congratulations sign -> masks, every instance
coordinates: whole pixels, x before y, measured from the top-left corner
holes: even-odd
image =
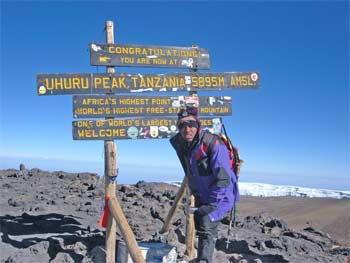
[[[155,46],[135,45],[128,45],[100,44],[92,43],[90,46],[90,64],[100,66],[116,66],[139,67],[152,67],[175,68],[205,69],[209,69],[210,66],[208,50],[202,48],[190,47]]]

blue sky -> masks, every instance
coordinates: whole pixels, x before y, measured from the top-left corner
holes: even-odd
[[[54,3],[1,1],[1,20],[0,169],[12,167],[16,169],[21,162],[29,168],[37,167],[48,170],[84,171],[104,173],[103,141],[73,141],[71,128],[72,116],[72,95],[38,97],[36,90],[36,73],[88,73],[105,72],[105,67],[89,66],[88,44],[92,42],[105,42],[104,24],[108,20],[114,21],[115,31],[115,43],[188,47],[194,44],[209,49],[211,66],[210,72],[239,71],[259,71],[261,76],[261,86],[259,90],[235,90],[202,92],[198,95],[232,95],[232,116],[223,118],[231,139],[240,149],[245,163],[241,177],[241,181],[294,185],[333,189],[350,190],[349,167],[349,7],[348,1],[326,2],[204,2],[91,2],[58,2]],[[147,181],[180,180],[184,176],[175,153],[165,138],[161,140],[116,141],[118,151],[119,183],[132,183],[142,179]],[[132,68],[117,67],[117,72],[142,73],[187,72],[182,69]]]

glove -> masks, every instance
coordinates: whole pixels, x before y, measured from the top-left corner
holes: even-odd
[[[214,210],[213,207],[207,205],[203,205],[199,207],[194,213],[196,215],[200,216],[204,216],[208,214],[212,211]]]

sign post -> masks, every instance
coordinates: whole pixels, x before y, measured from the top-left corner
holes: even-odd
[[[116,181],[115,181],[117,174],[117,159],[116,161],[117,150],[116,146],[113,140],[104,140],[104,148],[105,170],[105,196],[112,198],[116,198]],[[112,215],[110,213],[107,220],[106,235],[105,245],[106,251],[106,262],[115,262],[116,238],[116,223]],[[107,43],[114,43],[114,30],[112,21],[106,21],[106,37]],[[114,67],[107,67],[107,73],[114,73],[115,71]]]
[[[188,47],[130,45],[114,45],[114,27],[112,21],[106,21],[106,44],[90,44],[90,65],[107,66],[106,73],[75,73],[53,74],[37,74],[37,92],[39,96],[52,95],[73,95],[73,118],[105,118],[97,120],[77,120],[72,122],[73,140],[104,140],[105,206],[110,213],[107,218],[105,247],[106,251],[106,263],[115,263],[116,241],[116,224],[119,227],[133,262],[138,263],[146,263],[131,228],[128,223],[116,196],[116,179],[118,174],[117,161],[117,147],[113,140],[132,139],[153,139],[170,138],[178,133],[176,115],[181,107],[190,106],[199,107],[199,114],[201,118],[201,127],[216,133],[221,131],[221,116],[232,115],[232,101],[230,96],[208,96],[198,97],[197,91],[205,91],[243,89],[254,89],[259,87],[260,77],[259,72],[238,72],[198,73],[197,69],[209,69],[210,65],[208,50],[196,46]],[[185,176],[160,233],[166,232],[170,227],[172,219],[185,195],[187,200],[186,208],[186,254],[192,259],[195,253],[194,245],[195,233],[193,214],[189,213],[194,204],[194,198],[189,190],[186,176]],[[187,68],[190,72],[155,74],[141,74],[115,73],[114,66],[139,67]],[[188,91],[190,96],[123,96],[115,94],[149,92],[177,92]]]
[[[117,160],[116,162],[117,148],[113,140],[104,140],[105,166],[105,195],[110,198],[108,203],[110,211],[107,222],[105,246],[106,248],[106,263],[115,263],[116,239],[116,222],[114,219],[118,220],[118,225],[122,232],[129,252],[132,258],[135,263],[143,263],[145,262],[138,246],[134,235],[130,228],[117,200],[116,195]],[[114,27],[112,21],[106,21],[106,29],[107,43],[112,44],[114,43]],[[114,73],[115,71],[114,67],[107,66],[107,73]]]
[[[194,196],[192,194],[188,185],[187,183],[186,192],[186,207],[187,205],[186,213],[187,211],[186,218],[186,238],[185,240],[186,250],[185,252],[190,259],[194,259],[195,249],[195,230],[194,215],[190,212],[191,208],[193,208],[195,204]],[[197,97],[197,91],[195,90],[190,90],[189,93],[190,96]],[[191,69],[188,71],[196,73],[197,69]]]

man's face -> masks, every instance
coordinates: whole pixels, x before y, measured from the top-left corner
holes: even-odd
[[[194,138],[195,137],[198,130],[197,125],[198,125],[195,118],[191,116],[181,119],[178,125],[180,132],[181,135],[184,140],[188,142],[191,142]]]

